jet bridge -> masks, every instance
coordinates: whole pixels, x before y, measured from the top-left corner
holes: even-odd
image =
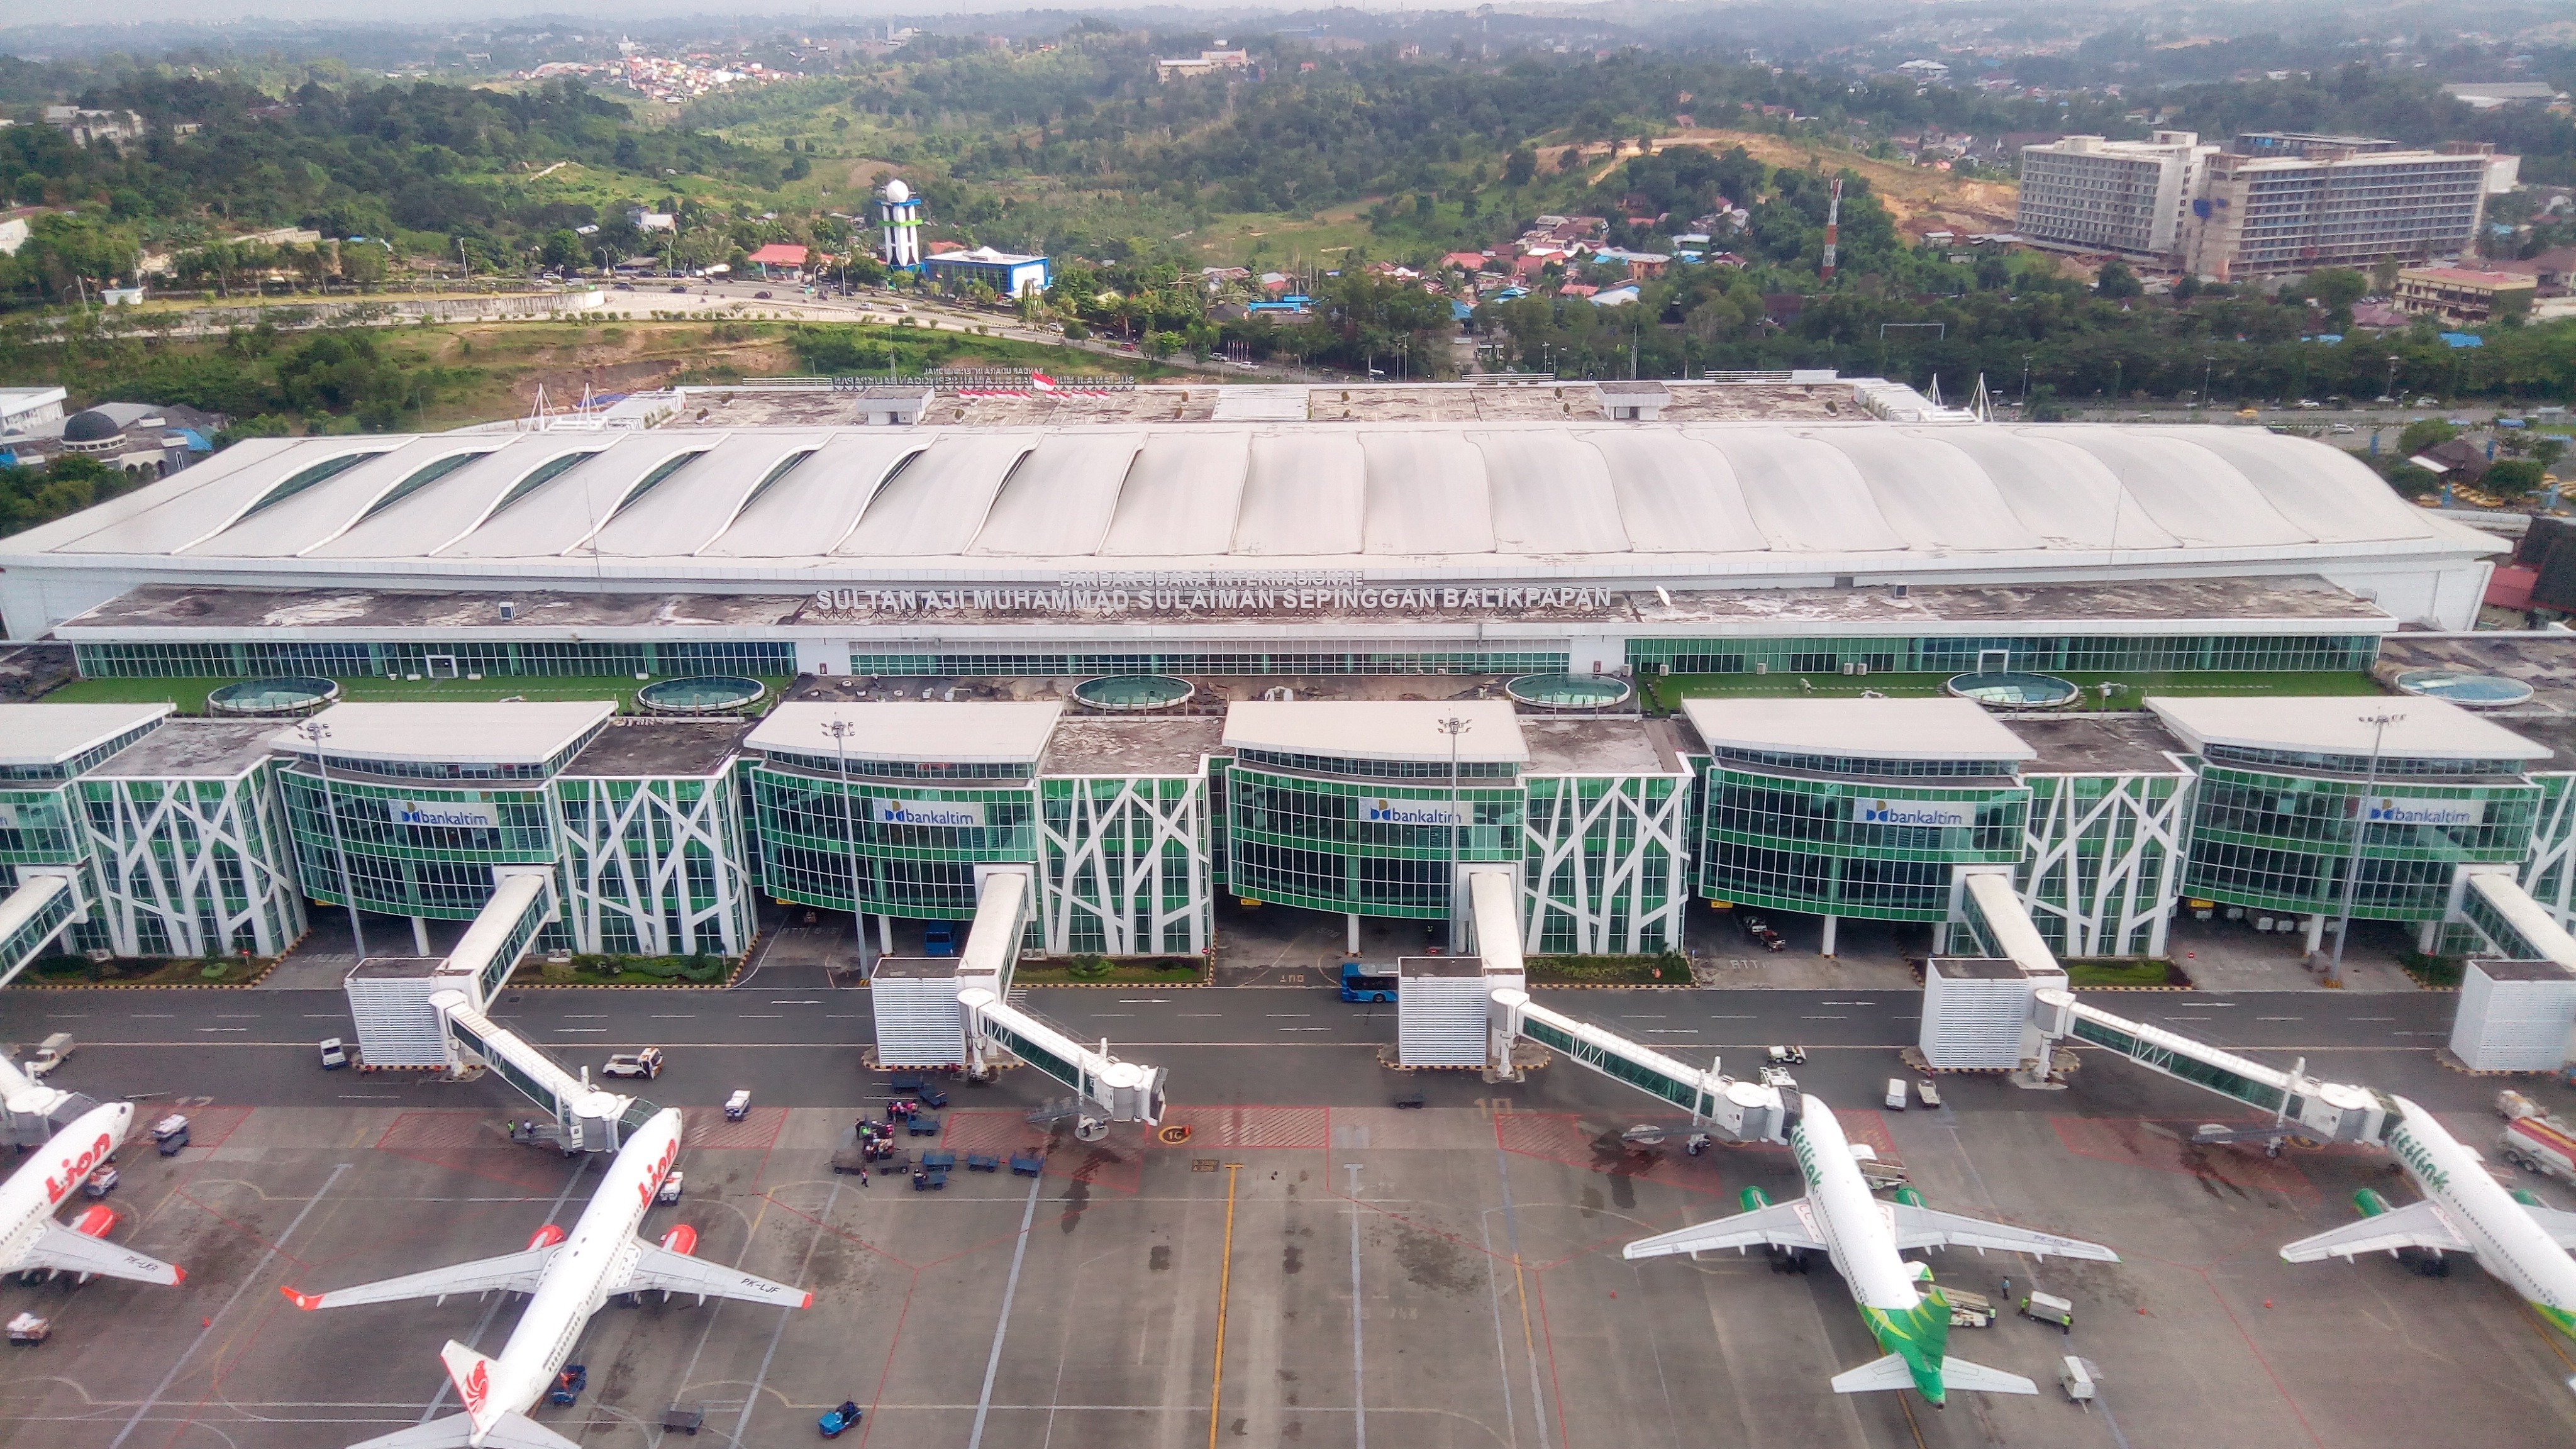
[[[1110,1121],[1159,1124],[1165,1108],[1166,1070],[1119,1060],[1105,1042],[1089,1047],[1009,1002],[1013,970],[1034,902],[1034,881],[1026,865],[978,864],[977,907],[959,958],[883,958],[871,982],[879,1066],[963,1066],[972,1078],[986,1081],[1007,1056],[1027,1064],[1075,1094],[1078,1135],[1094,1141]]]
[[[2075,1042],[2101,1047],[2149,1069],[2271,1115],[2270,1125],[2245,1129],[2203,1129],[2202,1140],[2273,1140],[2293,1135],[2331,1142],[2377,1142],[2394,1109],[2382,1095],[2368,1088],[2319,1081],[2305,1075],[2303,1062],[2285,1072],[2171,1031],[2123,1018],[2080,1001],[2066,986],[2067,976],[2019,900],[2007,871],[1961,871],[1962,915],[1978,943],[1997,954],[1988,960],[1936,958],[1928,966],[1920,1048],[1933,1066],[2018,1066],[2012,1080],[2030,1087],[2050,1082],[2053,1054],[2060,1043]],[[1999,1060],[1961,1060],[1980,1048],[2006,1054]]]
[[[74,924],[86,919],[86,904],[82,897],[80,867],[24,865],[17,867],[19,885],[5,898],[0,898],[0,985],[5,985]]]
[[[0,1055],[0,1144],[22,1149],[42,1145],[62,1127],[99,1104],[86,1095],[49,1087],[27,1075],[16,1063]]]
[[[1519,879],[1514,869],[1472,869],[1464,873],[1487,1003],[1485,1026],[1488,1074],[1498,1079],[1511,1075],[1513,1047],[1524,1037],[1598,1073],[1690,1112],[1692,1119],[1726,1140],[1783,1142],[1795,1115],[1794,1086],[1785,1080],[1750,1082],[1723,1076],[1714,1058],[1705,1070],[1539,1004],[1529,996],[1520,942]],[[1434,1011],[1441,1004],[1426,979],[1400,975],[1398,1013]]]
[[[487,1067],[544,1112],[553,1140],[569,1151],[613,1151],[657,1110],[653,1104],[599,1087],[555,1062],[543,1049],[489,1018],[489,1002],[559,910],[554,873],[547,867],[495,867],[495,891],[448,957],[437,960],[370,960],[353,970],[345,983],[360,1041],[360,1060],[367,1065],[429,1067],[457,1073],[478,1065]]]

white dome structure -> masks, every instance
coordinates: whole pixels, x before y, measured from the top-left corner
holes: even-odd
[[[882,197],[886,202],[899,204],[911,200],[911,193],[906,183],[899,178],[889,180],[882,192]]]

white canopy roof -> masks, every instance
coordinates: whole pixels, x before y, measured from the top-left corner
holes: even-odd
[[[1449,719],[1465,720],[1469,727],[1457,737],[1457,759],[1462,763],[1523,763],[1530,758],[1514,707],[1506,701],[1362,701],[1238,702],[1228,706],[1223,743],[1227,748],[1334,758],[1445,763],[1451,758],[1451,738],[1440,726]]]
[[[168,702],[113,704],[38,703],[0,703],[0,765],[20,767],[54,767],[122,734],[174,712]]]
[[[2319,442],[2232,426],[1910,425],[1873,421],[1684,424],[1204,422],[1106,428],[657,429],[649,432],[258,440],[103,506],[0,542],[0,557],[22,561],[152,557],[238,569],[296,557],[444,574],[623,568],[695,577],[810,571],[823,576],[1003,577],[1063,567],[1214,568],[1293,563],[1349,568],[1583,572],[1807,576],[1837,568],[1963,569],[2120,561],[2491,553],[2502,545],[2407,505],[2359,461]]]
[[[904,763],[957,764],[1022,764],[1035,762],[1043,753],[1063,709],[1061,702],[809,701],[780,704],[752,732],[745,742],[751,749],[829,758],[844,750],[852,760]],[[846,721],[851,728],[839,743],[828,730],[834,721]]]
[[[2038,752],[1974,701],[1952,698],[1767,699],[1692,698],[1683,702],[1686,716],[1708,747],[1773,753],[1884,760],[2030,760]]]
[[[2348,696],[2292,697],[2149,697],[2143,702],[2193,751],[2216,745],[2258,750],[2368,757],[2376,743],[2382,757],[2491,760],[2509,768],[2518,762],[2548,758],[2553,751],[2451,702],[2423,697]],[[2384,716],[2390,719],[2383,732],[2369,721]]]
[[[419,702],[345,702],[332,705],[311,718],[326,730],[321,749],[329,757],[430,764],[531,765],[543,763],[566,750],[616,713],[615,701]],[[315,745],[292,725],[271,736],[270,744],[280,750],[310,756]],[[424,781],[425,789],[439,782]]]

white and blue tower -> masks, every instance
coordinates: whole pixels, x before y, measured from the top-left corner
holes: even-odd
[[[920,240],[921,200],[913,195],[906,183],[899,178],[889,180],[878,196],[877,203],[881,228],[881,259],[890,267],[920,271],[923,256]]]

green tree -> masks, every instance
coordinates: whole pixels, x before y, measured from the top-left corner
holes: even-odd
[[[2433,446],[2456,439],[2459,431],[2444,419],[2428,418],[2409,424],[2400,434],[2396,455],[2401,458],[2410,458]]]
[[[2503,459],[2493,463],[2478,484],[2481,489],[2498,497],[2509,500],[2524,498],[2537,493],[2543,484],[2544,470],[2538,462],[2527,459]]]
[[[2095,294],[2107,300],[2120,300],[2143,296],[2143,285],[2126,264],[2114,258],[2099,268],[2094,286]]]
[[[1526,144],[1513,149],[1506,160],[1502,178],[1506,186],[1516,188],[1529,184],[1536,175],[1537,159],[1535,150]]]

